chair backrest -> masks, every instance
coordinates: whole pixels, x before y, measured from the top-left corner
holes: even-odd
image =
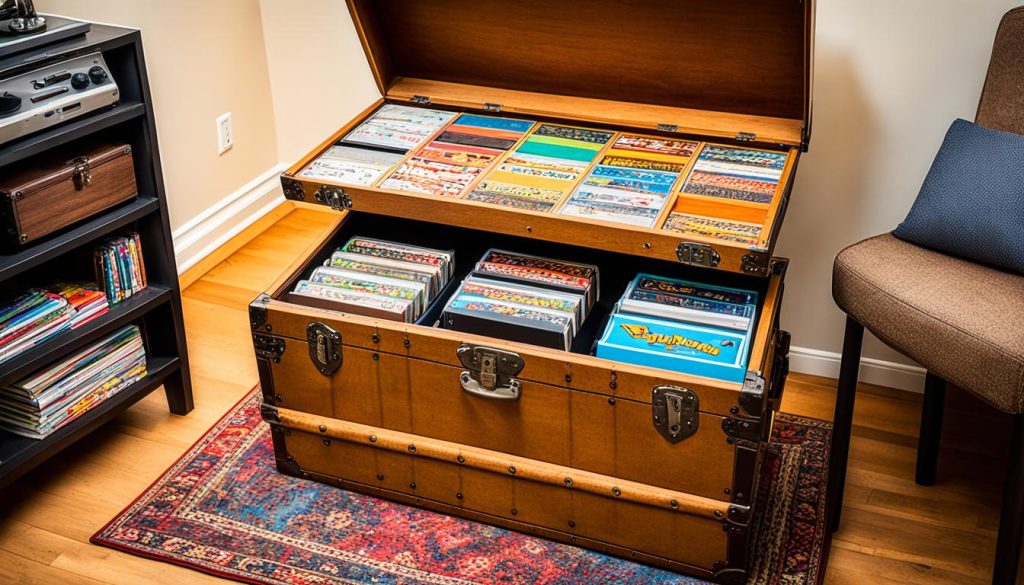
[[[977,124],[990,128],[1024,135],[1024,6],[1013,9],[1005,14],[997,31],[986,81],[983,90],[976,118]]]

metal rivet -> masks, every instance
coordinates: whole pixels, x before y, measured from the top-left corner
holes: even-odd
[[[279,394],[277,394],[276,397],[277,402],[283,402],[284,400],[283,396]]]
[[[615,389],[617,388],[617,382],[613,380],[609,383],[609,387],[614,390]]]
[[[460,455],[457,457],[457,461],[460,463],[465,463],[466,460],[464,456]]]
[[[726,495],[730,495],[731,493],[731,488],[726,487],[725,489],[724,487],[724,494]]]
[[[319,431],[322,433],[326,433],[327,431],[327,427],[324,425],[320,425],[319,427]]]
[[[456,493],[456,498],[460,500],[463,499],[464,496],[463,495],[460,491],[459,493]]]
[[[576,524],[575,521],[571,520],[568,521],[568,526],[571,528],[575,528]]]
[[[370,435],[369,437],[369,441],[372,443],[376,443],[377,441],[378,440],[376,435]]]
[[[741,493],[737,493],[736,497],[737,499],[742,501],[744,499],[744,495]]]
[[[374,361],[378,361],[380,358],[379,354],[378,353],[374,353],[372,354],[372,358]]]
[[[720,510],[715,510],[714,512],[714,516],[719,519],[722,519],[724,515],[723,514]]]
[[[372,340],[374,344],[376,344],[380,342],[380,337],[377,333],[372,336]]]
[[[609,403],[607,404],[614,406],[616,403],[616,399],[614,398],[609,398],[607,402]]]
[[[533,230],[532,226],[526,226],[525,229],[527,233],[532,233],[533,231]]]
[[[511,510],[511,514],[514,516],[516,516],[518,514],[518,510],[516,508],[512,508]]]
[[[415,445],[409,445],[408,447],[408,451],[411,453],[415,453],[417,449]]]
[[[678,500],[673,499],[672,501],[671,499],[670,505],[673,509],[677,509],[679,506]]]
[[[564,484],[566,487],[570,487],[573,485],[573,481],[571,478],[567,477],[564,480]]]
[[[271,324],[267,324],[265,327],[265,329],[267,332],[271,332],[272,330],[272,326]]]
[[[383,481],[385,477],[384,474],[380,473],[378,473],[377,476],[376,475],[378,481]]]
[[[738,414],[739,412],[739,408],[735,406],[734,406],[730,408],[730,413],[734,415]]]
[[[570,374],[565,374],[565,382],[568,384],[572,382],[572,375]]]
[[[417,486],[415,482],[413,482],[409,484],[409,487],[412,489],[416,489]]]
[[[570,538],[570,542],[573,543],[574,543],[577,541],[577,537],[575,536],[571,536]]]
[[[410,348],[411,344],[411,342],[407,337],[404,341],[404,344],[405,348]]]
[[[621,489],[617,487],[613,487],[612,490],[612,492],[616,497],[621,496]]]
[[[513,475],[515,475],[517,471],[515,467],[514,466],[510,466],[508,469],[509,473]]]
[[[645,242],[643,245],[643,249],[648,250],[652,247],[651,243],[649,242]]]
[[[326,446],[330,446],[331,442],[331,438],[327,438],[323,440],[324,445]]]

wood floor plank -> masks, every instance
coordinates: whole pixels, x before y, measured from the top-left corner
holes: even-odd
[[[272,283],[330,224],[335,214],[299,205],[207,272],[182,293],[196,407],[189,416],[170,415],[162,393],[151,394],[109,425],[54,458],[4,492],[0,501],[0,581],[36,585],[59,583],[109,584],[165,583],[174,585],[225,582],[193,571],[87,544],[89,537],[128,504],[257,383],[247,308],[250,301]],[[913,476],[921,396],[863,384],[858,391],[843,528],[835,536],[825,583],[834,585],[875,584],[981,585],[989,583],[1007,439],[1006,420],[955,392],[947,413],[938,485],[928,488],[915,485]],[[786,412],[830,420],[834,409],[835,380],[794,374],[789,379],[781,406]]]

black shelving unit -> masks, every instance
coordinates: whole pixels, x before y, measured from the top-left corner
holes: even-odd
[[[114,141],[131,145],[140,197],[17,250],[0,250],[0,287],[16,290],[50,282],[80,280],[91,274],[90,251],[100,240],[129,229],[140,233],[149,286],[145,290],[114,306],[100,318],[51,339],[43,345],[0,363],[0,385],[10,384],[130,323],[140,326],[148,360],[148,376],[125,389],[45,439],[31,440],[0,430],[0,490],[54,454],[104,424],[159,387],[164,387],[171,413],[186,415],[193,407],[181,301],[151,99],[140,33],[135,30],[94,24],[88,34],[0,59],[0,79],[81,54],[101,51],[119,87],[121,102],[116,106],[0,146],[0,175],[33,164],[33,159],[58,149],[71,151]]]

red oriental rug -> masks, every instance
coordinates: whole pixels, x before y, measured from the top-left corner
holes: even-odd
[[[142,495],[91,539],[93,543],[245,582],[308,585],[332,583],[406,585],[535,584],[540,585],[605,584],[698,585],[704,581],[534,537],[285,476],[276,472],[268,426],[260,418],[258,389],[247,396]],[[762,495],[763,519],[758,529],[750,585],[810,585],[820,583],[824,574],[827,540],[824,529],[825,471],[831,436],[830,423],[780,414],[774,426],[772,453],[766,471],[775,477]]]

